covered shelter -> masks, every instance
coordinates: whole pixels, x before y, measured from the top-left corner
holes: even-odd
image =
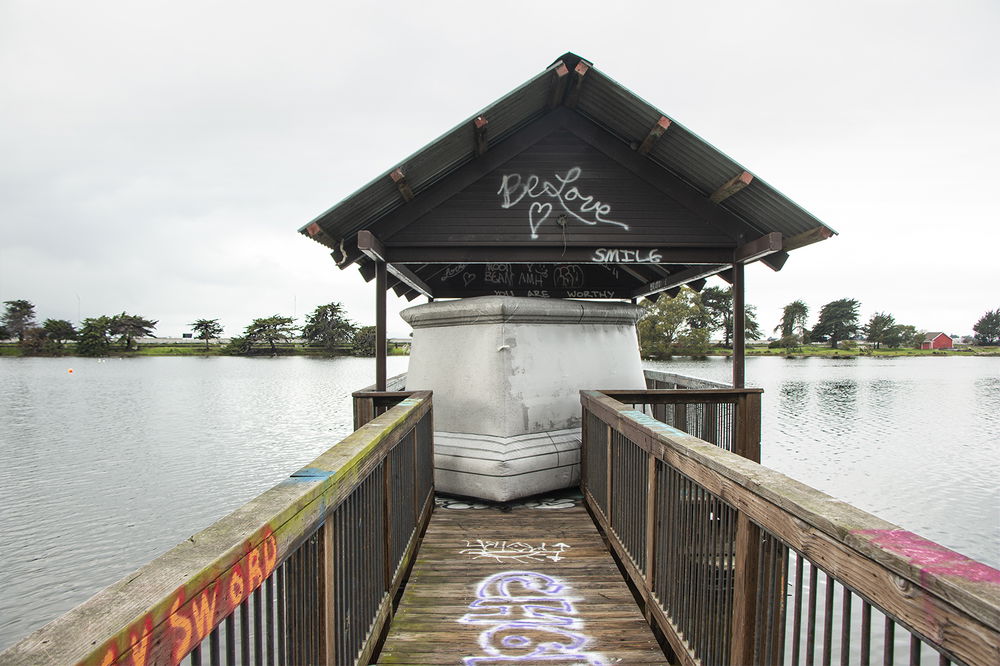
[[[327,247],[340,269],[356,265],[367,281],[377,281],[377,387],[385,388],[385,295],[388,288],[409,301],[422,294],[430,299],[496,295],[583,299],[657,299],[662,292],[673,296],[685,284],[699,291],[709,276],[717,275],[734,286],[734,386],[743,387],[744,266],[758,260],[779,271],[794,249],[831,237],[835,232],[751,172],[573,53],[566,53],[533,78],[402,161],[301,228],[299,232]]]

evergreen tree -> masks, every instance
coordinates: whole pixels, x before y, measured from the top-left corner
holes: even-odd
[[[868,341],[874,343],[875,349],[879,349],[882,343],[888,344],[889,338],[896,339],[892,334],[892,330],[895,325],[895,321],[894,316],[888,313],[874,313],[867,324],[863,327],[862,331]]]
[[[108,333],[110,318],[101,315],[101,317],[84,319],[78,338],[76,349],[77,355],[95,357],[107,355],[110,348]]]
[[[52,342],[56,349],[62,351],[65,341],[77,339],[77,332],[72,323],[66,320],[47,319],[43,325],[43,329],[48,340]]]
[[[987,311],[977,322],[973,327],[975,334],[977,344],[982,345],[995,345],[1000,344],[1000,308],[993,311]]]
[[[19,342],[23,342],[27,330],[35,325],[35,308],[33,304],[26,300],[12,300],[4,302],[5,307],[5,311],[0,320],[8,332],[8,336],[12,335],[17,336]]]
[[[357,327],[347,319],[345,311],[340,303],[333,302],[328,304],[318,306],[313,313],[307,316],[302,332],[303,338],[313,345],[320,346],[331,352],[341,345],[351,344]]]
[[[248,344],[248,350],[256,343],[265,342],[269,344],[272,356],[277,354],[276,343],[290,340],[298,329],[294,325],[294,318],[272,315],[271,317],[255,319],[246,329],[244,335]]]
[[[818,323],[811,332],[815,339],[830,340],[832,348],[837,348],[839,342],[850,338],[858,332],[858,321],[860,304],[857,300],[845,298],[827,303],[821,310]]]
[[[363,326],[357,329],[352,339],[353,355],[371,357],[375,356],[376,338],[376,326]]]
[[[131,349],[133,340],[138,337],[145,337],[150,336],[158,321],[146,319],[138,315],[131,315],[124,312],[109,319],[108,333],[112,336],[119,336],[119,342],[124,342],[126,351]]]
[[[796,300],[784,306],[781,322],[774,330],[780,332],[782,339],[787,339],[797,335],[801,337],[802,342],[806,342],[806,326],[809,309],[805,302],[801,300]]]
[[[223,328],[219,323],[219,319],[200,319],[189,325],[196,334],[197,339],[203,339],[205,342],[205,347],[208,351],[210,339],[216,339],[223,333]]]

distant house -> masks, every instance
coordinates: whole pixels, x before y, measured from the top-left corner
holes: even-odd
[[[921,344],[921,349],[950,349],[954,347],[952,338],[942,332],[928,332]]]

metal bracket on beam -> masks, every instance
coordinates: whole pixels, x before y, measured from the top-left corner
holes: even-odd
[[[671,125],[671,121],[665,116],[661,116],[657,122],[650,130],[645,138],[636,150],[639,155],[647,155],[653,147]]]
[[[401,168],[397,168],[390,173],[390,177],[396,185],[405,201],[407,202],[411,201],[414,197],[413,191],[407,181],[404,173]]]
[[[774,253],[779,252],[783,250],[783,244],[781,232],[772,232],[736,248],[735,253],[735,262],[744,264],[752,262]]]
[[[732,178],[716,190],[709,198],[712,202],[717,204],[740,191],[752,182],[754,176],[745,170],[742,173]]]
[[[475,144],[474,151],[476,158],[482,155],[488,150],[487,131],[487,127],[488,121],[486,117],[481,115],[474,119],[473,123],[475,135]]]

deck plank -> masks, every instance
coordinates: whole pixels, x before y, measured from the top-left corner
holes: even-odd
[[[507,512],[495,508],[455,510],[438,507],[433,516],[377,664],[464,664],[468,666],[496,666],[515,663],[557,665],[668,664],[585,509],[580,505],[559,509],[518,506]]]

